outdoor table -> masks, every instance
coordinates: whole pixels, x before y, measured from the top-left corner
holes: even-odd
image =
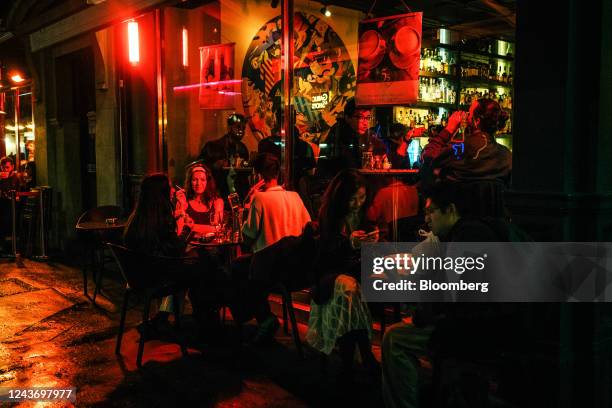
[[[104,262],[104,246],[101,247],[102,251],[100,259],[95,255],[97,244],[103,244],[108,240],[109,236],[114,237],[124,229],[128,221],[120,219],[113,223],[108,223],[105,221],[83,221],[78,223],[75,228],[76,228],[77,232],[83,232],[92,236],[93,240],[84,240],[87,246],[86,251],[92,253],[92,269],[94,274],[93,277],[96,284],[96,290],[92,299],[95,304],[95,299],[98,290],[101,290],[98,285],[100,279],[97,274],[103,274]],[[84,294],[88,297],[87,289],[84,285]],[[84,275],[86,272],[84,268]]]
[[[122,229],[126,226],[127,222],[126,220],[119,220],[118,222],[111,224],[101,221],[88,221],[80,222],[76,227],[77,230],[85,231],[100,232],[111,231],[115,230]]]
[[[219,241],[215,239],[208,242],[197,239],[193,239],[188,242],[194,247],[197,247],[207,249],[219,249],[223,256],[225,263],[225,272],[228,277],[231,273],[231,263],[239,254],[240,245],[244,242],[241,240],[227,240]]]

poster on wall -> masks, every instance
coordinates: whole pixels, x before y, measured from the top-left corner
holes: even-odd
[[[200,74],[199,103],[200,109],[233,109],[236,95],[240,95],[234,88],[236,81],[232,81],[234,78],[234,53],[235,43],[217,45],[200,47]]]
[[[359,40],[356,100],[357,105],[390,105],[415,103],[417,101],[422,27],[422,12],[405,14],[361,21],[359,28]]]
[[[293,103],[296,113],[295,124],[301,138],[308,142],[318,143],[324,141],[330,129],[336,122],[336,116],[343,111],[347,100],[354,96],[356,76],[349,54],[342,40],[325,19],[319,16],[297,11],[294,15],[294,61]],[[257,141],[278,131],[279,124],[276,112],[281,113],[281,42],[282,34],[281,17],[277,16],[260,27],[253,38],[245,57],[242,70],[243,85],[242,90],[242,100],[245,113],[249,118],[249,125]]]

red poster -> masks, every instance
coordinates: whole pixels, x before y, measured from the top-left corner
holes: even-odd
[[[235,97],[240,93],[235,91],[234,70],[234,43],[200,47],[200,75],[199,104],[201,109],[233,109],[235,106]]]
[[[404,14],[362,21],[359,27],[359,53],[356,98],[357,105],[390,105],[415,103],[417,101],[422,27],[422,12]]]

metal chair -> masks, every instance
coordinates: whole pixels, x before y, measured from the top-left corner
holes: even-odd
[[[118,241],[118,231],[90,230],[84,230],[80,229],[82,223],[91,221],[104,222],[109,218],[119,218],[121,214],[121,207],[108,205],[94,208],[87,211],[82,214],[77,221],[76,228],[84,242],[85,248],[83,263],[82,267],[84,291],[84,295],[88,297],[88,285],[87,272],[88,266],[92,271],[92,278],[95,284],[95,288],[92,300],[94,304],[101,287],[102,277],[104,269],[105,261],[113,258],[105,257],[104,253],[105,247],[104,243]]]
[[[120,356],[121,345],[129,299],[133,293],[144,297],[144,305],[142,318],[145,325],[149,319],[149,313],[152,301],[167,296],[173,296],[173,311],[175,318],[175,326],[178,333],[180,329],[181,311],[182,292],[189,288],[189,283],[187,279],[180,281],[170,280],[169,277],[181,276],[181,269],[188,265],[193,259],[163,257],[145,255],[116,244],[107,243],[126,283],[126,290],[123,303],[115,353]],[[145,330],[140,336],[137,358],[137,366],[141,368],[145,339]],[[179,344],[184,357],[188,355],[186,345],[181,336],[179,336]]]

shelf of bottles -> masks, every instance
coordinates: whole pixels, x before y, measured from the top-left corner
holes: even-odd
[[[486,97],[496,100],[511,116],[506,128],[497,133],[497,139],[511,149],[512,143],[511,138],[512,130],[513,64],[514,44],[500,40],[482,39],[463,41],[455,45],[444,43],[443,38],[446,34],[441,34],[439,43],[423,48],[421,54],[418,96],[418,102],[410,106],[396,106],[393,110],[393,121],[412,127],[424,127],[428,130],[421,139],[421,143],[426,143],[430,128],[437,126],[445,126],[447,117],[456,109],[467,110],[473,100]]]

